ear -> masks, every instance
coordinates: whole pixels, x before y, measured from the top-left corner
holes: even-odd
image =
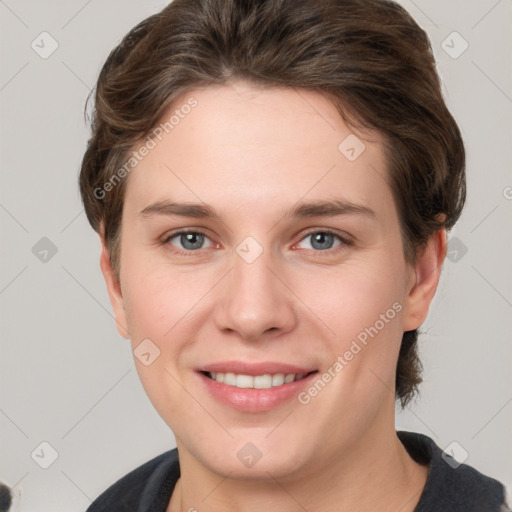
[[[423,251],[418,256],[411,273],[411,281],[409,285],[409,292],[405,300],[404,325],[404,331],[414,330],[420,327],[427,317],[430,305],[434,297],[440,277],[443,262],[447,252],[446,231],[443,227],[431,235]]]
[[[129,332],[127,328],[127,320],[125,308],[121,290],[120,281],[114,272],[107,247],[103,235],[100,234],[101,244],[102,250],[100,260],[100,266],[106,285],[115,317],[117,329],[120,335],[126,339],[130,338]]]

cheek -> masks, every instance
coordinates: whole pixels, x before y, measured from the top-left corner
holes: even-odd
[[[187,316],[201,297],[201,291],[192,276],[180,276],[179,274],[147,273],[127,284],[126,289],[125,302],[129,327],[132,334],[145,337],[152,337],[156,340],[165,340],[172,337],[174,332],[178,331],[187,321]]]
[[[164,274],[160,272],[136,271],[133,267],[125,274],[130,276],[126,281],[124,297],[136,368],[141,382],[150,400],[166,422],[169,411],[180,407],[180,402],[183,398],[181,389],[178,383],[181,379],[178,371],[177,364],[181,354],[186,351],[190,336],[189,325],[193,306],[201,295],[194,293],[195,287],[179,279],[179,275]],[[143,358],[137,356],[149,351],[151,359],[150,364],[146,365]]]
[[[310,292],[307,300],[314,311],[332,331],[328,344],[324,348],[329,354],[327,363],[333,364],[337,361],[341,364],[336,371],[340,378],[335,378],[332,390],[334,404],[340,400],[346,403],[365,397],[373,397],[377,404],[394,386],[395,368],[403,332],[402,326],[403,294],[400,262],[392,263],[393,259],[379,258],[371,264],[367,261],[362,264],[355,262],[341,267],[328,278],[317,280],[309,279],[308,288]]]
[[[334,271],[323,274],[317,272],[314,278],[305,274],[295,282],[302,283],[297,289],[297,293],[325,323],[330,328],[331,334],[337,341],[341,348],[345,343],[350,341],[366,328],[374,325],[383,313],[387,320],[390,316],[392,321],[386,323],[386,332],[393,326],[395,334],[400,328],[400,315],[401,305],[404,300],[400,269],[391,265],[383,265],[378,262],[373,264],[353,262],[346,265],[342,265]]]
[[[178,268],[174,268],[162,258],[161,253],[153,248],[145,250],[132,232],[127,232],[125,237],[121,253],[121,266],[123,289],[123,296],[127,317],[128,326],[133,338],[147,338],[158,340],[164,340],[171,336],[174,330],[179,329],[182,320],[200,298],[202,285],[197,274]],[[133,339],[133,344],[140,340]]]
[[[132,337],[132,341],[135,345],[140,338],[161,339],[166,331],[170,329],[174,323],[173,314],[175,309],[168,306],[177,302],[172,289],[163,289],[160,283],[156,283],[149,277],[146,279],[140,280],[136,283],[131,283],[126,286],[126,292],[124,295],[124,299],[127,316],[127,320]]]

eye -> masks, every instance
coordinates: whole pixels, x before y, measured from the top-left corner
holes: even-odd
[[[205,233],[198,231],[180,231],[172,234],[165,239],[163,243],[166,244],[170,244],[182,250],[176,251],[181,254],[185,254],[188,252],[195,252],[198,250],[213,246],[213,242],[207,237]],[[206,241],[207,245],[204,245]]]
[[[316,251],[324,251],[332,249],[337,247],[343,244],[346,245],[350,245],[350,241],[346,240],[339,235],[331,231],[325,230],[320,230],[308,233],[299,243],[308,242],[306,247],[302,247],[308,249],[312,249]]]

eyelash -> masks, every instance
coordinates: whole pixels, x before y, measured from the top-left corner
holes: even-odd
[[[332,248],[321,251],[312,249],[313,253],[326,253],[331,254],[337,251],[343,246],[348,247],[353,245],[353,241],[343,237],[335,231],[328,229],[315,229],[304,234],[299,242],[314,234],[319,234],[317,233],[332,235],[340,241],[340,245]],[[204,236],[209,239],[208,234],[200,229],[191,229],[187,230],[181,230],[171,233],[162,240],[162,245],[170,245],[169,241],[174,238],[183,234],[199,234]],[[182,250],[174,248],[170,250],[176,254],[182,256],[193,256],[202,249],[194,250]]]

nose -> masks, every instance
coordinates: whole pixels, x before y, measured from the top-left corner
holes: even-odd
[[[293,330],[297,322],[297,313],[293,293],[290,289],[283,269],[274,263],[271,256],[265,251],[250,263],[238,254],[233,254],[233,268],[224,281],[222,288],[218,290],[219,297],[213,318],[218,328],[224,332],[237,333],[240,338],[249,341],[256,341],[275,337]]]

